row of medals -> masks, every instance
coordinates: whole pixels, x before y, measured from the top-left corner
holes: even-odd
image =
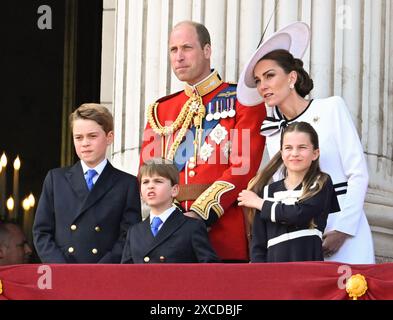
[[[232,118],[237,114],[234,108],[235,102],[235,98],[227,98],[225,99],[220,99],[213,102],[208,102],[208,113],[206,116],[206,121],[219,120],[219,119]],[[188,168],[191,170],[187,173],[190,177],[194,177],[196,173],[193,169],[196,167],[196,161],[195,157],[191,157],[188,162]],[[212,109],[214,105],[214,110]]]
[[[209,102],[208,105],[208,113],[206,116],[206,121],[209,121],[223,119],[230,117],[230,118],[234,117],[236,113],[234,107],[235,103],[235,99],[233,98],[227,98],[225,99],[221,99],[217,100],[214,102]]]

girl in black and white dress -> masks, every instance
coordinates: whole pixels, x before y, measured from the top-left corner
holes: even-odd
[[[238,197],[239,205],[255,209],[255,215],[253,220],[251,254],[251,262],[257,262],[323,261],[322,238],[329,213],[340,211],[340,209],[330,175],[320,171],[319,162],[319,150],[318,135],[311,125],[305,122],[294,122],[284,129],[281,136],[280,150],[267,165],[250,183],[248,190],[243,190]],[[284,179],[268,184],[274,174],[281,167],[283,171]]]

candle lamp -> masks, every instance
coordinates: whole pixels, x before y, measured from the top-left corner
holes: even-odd
[[[32,231],[35,213],[34,211],[35,203],[35,198],[31,192],[30,195],[26,198],[28,201],[29,206],[27,222],[26,230],[25,234],[27,238],[30,245],[34,244],[33,243]]]
[[[4,151],[0,159],[0,163],[3,168],[6,167],[7,163],[7,158],[5,153]]]
[[[19,156],[17,156],[13,164],[14,169],[13,182],[13,196],[15,204],[13,212],[13,216],[12,218],[16,221],[18,220],[19,206],[19,171],[21,166],[21,162],[19,158]]]
[[[35,198],[31,192],[30,195],[28,197],[30,203],[30,207],[33,208],[34,208],[35,204]]]
[[[0,159],[0,220],[5,219],[6,215],[5,209],[6,193],[6,174],[7,158],[4,152],[3,153]]]
[[[11,195],[11,197],[9,197],[6,203],[7,208],[9,212],[9,216],[10,220],[13,220],[13,216],[12,218],[14,207],[14,200]]]
[[[3,196],[3,195],[5,191],[5,187],[4,187],[2,182],[3,178],[3,169],[1,165],[0,166],[0,221],[5,220],[5,199]]]
[[[32,230],[32,220],[31,218],[32,214],[31,205],[29,197],[26,197],[22,202],[23,212],[24,210],[23,221],[23,230],[29,244],[31,244],[31,242],[32,236],[31,238]]]

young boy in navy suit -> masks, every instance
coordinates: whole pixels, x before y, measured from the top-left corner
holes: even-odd
[[[41,196],[38,205],[33,230],[34,242],[38,255],[43,263],[120,263],[126,235],[128,227],[141,221],[139,186],[136,177],[114,168],[106,158],[106,151],[113,141],[113,117],[106,107],[97,104],[83,104],[70,115],[70,121],[76,153],[81,160],[71,167],[50,170],[45,179]]]
[[[133,226],[128,230],[127,237],[122,259],[122,263],[175,263],[220,262],[211,246],[205,224],[200,220],[185,216],[173,203],[174,199],[179,194],[179,173],[175,165],[165,159],[151,159],[141,166],[138,177],[141,185],[141,193],[142,199],[150,208],[150,215],[144,221]]]

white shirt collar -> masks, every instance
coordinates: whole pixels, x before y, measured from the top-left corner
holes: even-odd
[[[88,167],[84,162],[85,161],[81,160],[81,163],[84,175],[86,174],[87,170],[92,169],[94,169],[97,173],[96,177],[98,178],[99,174],[100,176],[105,167],[108,161],[109,160],[105,159],[95,167],[93,168]]]
[[[152,223],[152,219],[157,216],[158,217],[162,220],[163,224],[165,223],[165,222],[174,211],[175,211],[176,207],[174,206],[173,206],[169,208],[162,213],[158,215],[154,215],[150,213],[150,224]]]

